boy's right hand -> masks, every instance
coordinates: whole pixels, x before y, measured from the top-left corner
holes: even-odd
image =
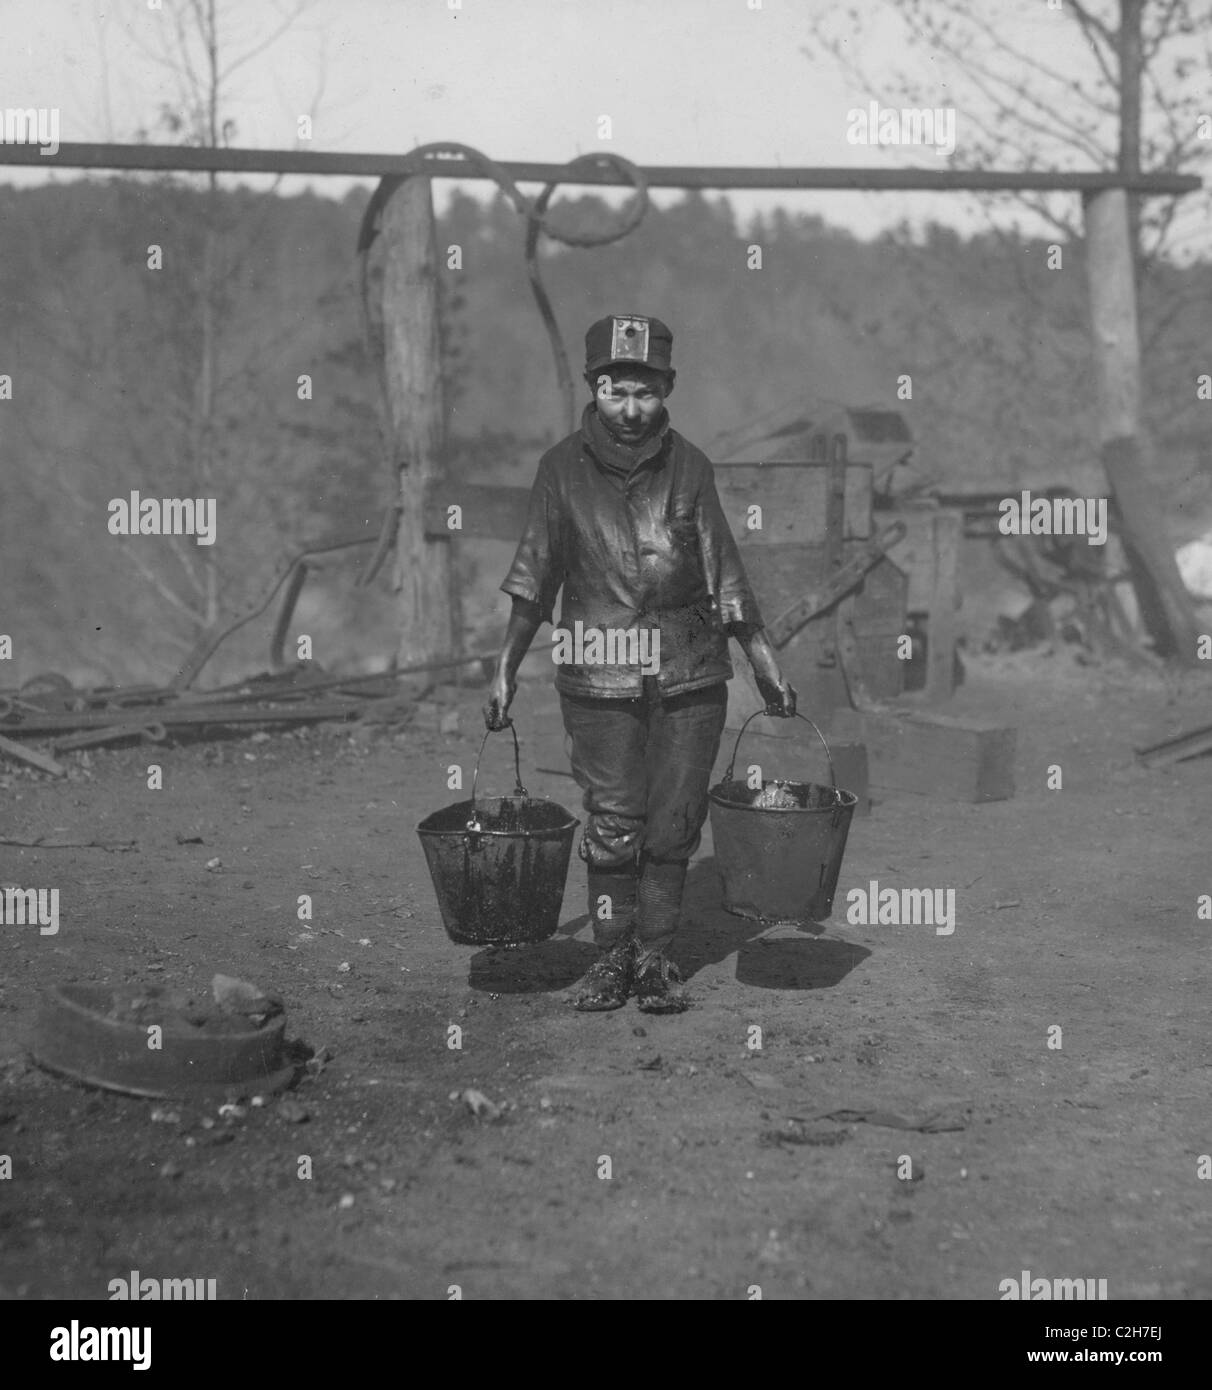
[[[497,671],[490,687],[488,702],[483,710],[486,726],[491,731],[499,731],[509,726],[512,721],[507,718],[508,710],[516,691],[516,682],[506,671]]]

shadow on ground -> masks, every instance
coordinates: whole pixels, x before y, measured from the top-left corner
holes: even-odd
[[[485,948],[472,957],[469,964],[468,983],[471,988],[498,994],[518,994],[554,992],[568,988],[588,970],[598,954],[592,943],[555,939],[535,944],[506,948]]]
[[[871,951],[836,939],[770,938],[771,925],[732,915],[722,908],[719,878],[713,856],[693,863],[687,879],[682,926],[669,953],[687,980],[703,969],[737,955],[736,979],[743,984],[778,990],[806,990],[836,987]],[[598,957],[591,940],[572,939],[589,926],[589,915],[583,913],[563,923],[554,939],[530,945],[482,949],[470,959],[468,981],[470,988],[497,994],[553,993],[571,987]],[[798,929],[809,938],[819,938],[826,929],[823,924],[807,922]]]

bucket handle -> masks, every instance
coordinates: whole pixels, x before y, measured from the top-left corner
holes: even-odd
[[[467,823],[469,829],[479,830],[479,820],[476,805],[476,790],[480,761],[489,736],[493,730],[486,730],[476,761],[471,796],[471,815]],[[521,781],[520,774],[520,754],[516,728],[511,720],[507,725],[513,737],[515,760],[515,795],[521,798],[528,798],[528,794]]]
[[[817,725],[808,717],[797,711],[795,717],[802,719],[810,725],[823,745],[828,764],[830,783],[833,790],[838,791],[832,755],[827,742]],[[723,778],[724,782],[731,782],[740,740],[748,724],[754,718],[766,712],[764,709],[758,709],[745,720],[737,736],[732,755]]]

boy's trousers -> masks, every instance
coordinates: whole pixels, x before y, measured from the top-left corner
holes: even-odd
[[[622,896],[634,895],[634,871],[640,873],[639,910],[634,929],[642,947],[664,946],[675,932],[687,862],[697,850],[708,811],[708,789],[727,714],[727,686],[724,682],[662,699],[655,678],[644,678],[644,696],[635,700],[560,695],[563,721],[571,742],[572,773],[584,791],[583,806],[589,817],[578,849],[594,880],[602,884],[617,875]],[[610,946],[628,924],[620,919],[601,921],[593,915],[595,939],[600,946]]]

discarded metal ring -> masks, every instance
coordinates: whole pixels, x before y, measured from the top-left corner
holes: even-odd
[[[148,1049],[147,1024],[108,1017],[104,1011],[113,999],[113,990],[103,986],[66,984],[52,989],[38,1017],[31,1055],[41,1068],[90,1086],[147,1098],[232,1097],[270,1094],[290,1084],[297,1068],[288,1062],[284,1043],[285,1015],[270,1021],[266,1026],[235,1033],[211,1034],[164,1027],[159,1050]]]
[[[69,694],[76,694],[75,689],[70,680],[58,672],[51,671],[37,674],[26,680],[20,687],[20,693],[60,691]]]

